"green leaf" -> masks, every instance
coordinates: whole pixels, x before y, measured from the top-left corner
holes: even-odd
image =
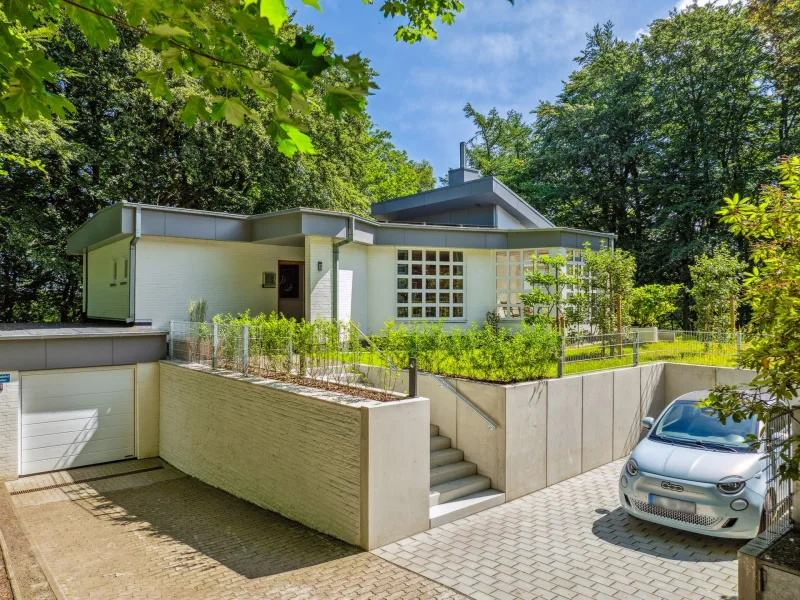
[[[146,70],[137,72],[136,77],[147,84],[153,97],[158,98],[162,97],[171,100],[173,96],[171,90],[170,90],[163,72],[155,70]]]
[[[288,20],[288,15],[284,0],[260,0],[260,16],[267,19],[277,33],[285,22]]]
[[[117,41],[118,38],[116,29],[110,21],[80,8],[68,4],[64,7],[66,12],[69,17],[80,29],[85,36],[90,45],[97,46],[104,50],[108,50],[111,42]]]
[[[320,12],[322,12],[322,10],[318,0],[302,0],[303,4],[314,7],[314,8]]]
[[[224,120],[235,126],[239,126],[243,124],[246,116],[258,121],[258,115],[244,104],[239,98],[224,98],[212,105],[211,118],[214,120]]]
[[[191,34],[185,29],[164,23],[156,26],[150,29],[150,33],[159,37],[168,38],[190,38]]]
[[[192,95],[187,100],[184,108],[181,113],[181,119],[187,127],[193,126],[199,116],[201,118],[206,121],[211,121],[211,115],[207,109],[206,101],[202,96]]]

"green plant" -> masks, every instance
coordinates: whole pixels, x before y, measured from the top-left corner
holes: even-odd
[[[711,331],[715,332],[730,331],[732,327],[730,316],[730,304],[734,302],[734,310],[738,304],[741,291],[741,277],[746,265],[735,256],[727,245],[721,245],[711,256],[704,254],[696,258],[694,264],[689,267],[692,283],[689,293],[694,301],[695,329],[699,331]]]
[[[617,331],[617,298],[621,299],[621,319],[623,328],[629,326],[632,320],[630,311],[632,294],[636,272],[636,259],[631,253],[621,249],[611,249],[604,245],[596,252],[587,244],[584,251],[585,266],[584,275],[579,281],[579,292],[574,299],[575,319],[586,323],[590,329],[590,333],[601,334],[609,334]]]
[[[557,323],[561,317],[567,317],[575,314],[567,310],[568,304],[565,294],[566,290],[578,283],[578,278],[568,273],[566,257],[563,255],[534,257],[533,270],[526,275],[526,281],[532,287],[531,291],[520,295],[521,299],[526,308],[531,309],[526,313],[525,322],[530,325],[542,323],[551,325]]]
[[[719,212],[722,222],[730,226],[731,231],[748,239],[753,244],[752,269],[744,278],[745,298],[752,307],[751,329],[758,334],[749,347],[744,349],[740,358],[741,366],[757,371],[748,389],[737,389],[731,386],[717,386],[704,403],[717,412],[721,420],[732,418],[736,422],[756,415],[762,423],[794,409],[797,416],[797,397],[800,390],[800,156],[782,160],[779,165],[780,186],[768,186],[757,201],[736,196],[725,199],[725,205]],[[800,452],[791,452],[792,446],[800,443],[800,420],[794,415],[793,434],[769,440],[752,438],[753,442],[763,441],[773,446],[782,459],[779,471],[782,480],[800,478]]]
[[[201,323],[206,322],[207,308],[207,301],[202,298],[196,301],[192,300],[189,301],[188,316],[190,322]]]
[[[630,303],[630,311],[633,324],[644,327],[663,327],[677,309],[677,297],[683,287],[679,284],[668,285],[652,284],[634,288],[632,291]]]

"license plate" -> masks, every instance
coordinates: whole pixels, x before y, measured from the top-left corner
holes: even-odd
[[[666,509],[684,513],[695,514],[696,512],[696,503],[650,494],[649,497],[649,504]]]

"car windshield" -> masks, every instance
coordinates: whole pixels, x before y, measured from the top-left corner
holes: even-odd
[[[711,448],[723,447],[732,451],[751,451],[751,444],[747,440],[748,435],[758,433],[758,422],[756,418],[747,419],[737,423],[728,417],[724,425],[714,412],[700,406],[694,401],[674,402],[662,417],[651,435],[656,439],[667,442],[704,446]]]

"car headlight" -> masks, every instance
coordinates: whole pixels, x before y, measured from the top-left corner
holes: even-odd
[[[717,484],[717,488],[719,492],[723,494],[730,495],[737,494],[745,488],[746,482],[740,479],[734,479],[732,480],[722,481]]]
[[[635,460],[630,458],[626,465],[626,470],[629,475],[634,476],[638,475],[639,471],[639,467]]]

